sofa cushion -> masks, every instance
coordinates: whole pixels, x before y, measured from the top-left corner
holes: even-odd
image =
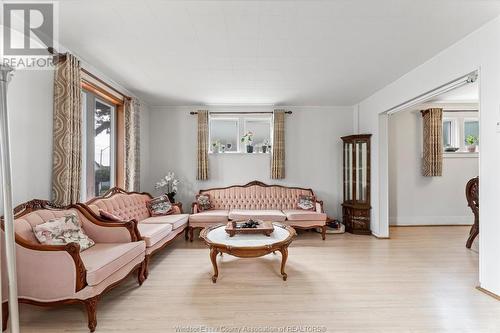
[[[229,213],[229,219],[234,220],[243,220],[252,218],[259,219],[267,221],[271,221],[282,222],[286,220],[286,215],[279,210],[250,210],[232,209]]]
[[[173,215],[158,216],[154,217],[150,217],[143,220],[141,220],[139,224],[143,223],[150,224],[171,224],[173,229],[174,230],[180,227],[181,227],[185,226],[188,222],[189,216],[189,214],[171,214]]]
[[[308,210],[299,209],[295,210],[283,210],[283,212],[286,216],[287,220],[292,221],[326,221],[327,217],[328,216],[324,213],[319,213],[314,211]]]
[[[120,243],[99,243],[80,254],[82,260],[87,272],[86,278],[89,286],[94,286],[99,284],[115,272],[119,270],[140,255],[144,253],[145,249],[145,241],[138,241],[140,242]]]
[[[224,223],[228,222],[228,218],[229,212],[228,210],[207,210],[209,211],[204,211],[199,213],[193,214],[189,216],[189,222],[195,222],[193,223],[202,222],[212,223],[217,222]]]
[[[153,246],[162,239],[168,236],[173,229],[172,224],[152,224],[140,223],[138,225],[138,229],[143,239],[146,243],[146,247],[150,247]]]

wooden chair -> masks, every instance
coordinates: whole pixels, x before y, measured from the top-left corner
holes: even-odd
[[[474,223],[470,231],[469,237],[466,243],[466,247],[470,249],[473,242],[475,238],[479,233],[479,176],[471,179],[467,182],[465,192],[468,204],[472,211],[474,215]]]

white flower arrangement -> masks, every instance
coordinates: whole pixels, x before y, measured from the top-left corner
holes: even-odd
[[[161,189],[166,188],[165,193],[177,193],[178,189],[178,185],[180,182],[175,176],[174,172],[169,172],[166,176],[160,179],[155,185],[155,189]]]

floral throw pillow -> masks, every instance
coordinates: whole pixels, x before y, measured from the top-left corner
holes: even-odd
[[[108,212],[101,209],[100,208],[99,213],[100,217],[104,219],[104,220],[111,221],[122,221],[123,219],[116,215]]]
[[[152,217],[153,216],[160,216],[167,215],[172,213],[172,205],[167,195],[162,195],[160,196],[152,199],[146,203],[148,209]]]
[[[299,195],[298,203],[297,204],[297,208],[303,210],[315,210],[316,202],[316,200],[314,196],[310,195]]]
[[[95,245],[95,242],[86,235],[80,225],[77,213],[70,213],[62,217],[51,219],[44,223],[33,227],[33,231],[37,239],[41,244],[50,245],[63,245],[74,242],[80,244],[80,251],[83,251]]]
[[[196,200],[198,208],[198,209],[200,212],[213,209],[213,206],[210,199],[210,195],[208,194],[200,194],[196,196]]]

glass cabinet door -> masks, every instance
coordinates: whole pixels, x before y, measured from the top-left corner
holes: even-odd
[[[344,143],[344,155],[345,153],[344,159],[345,163],[344,168],[344,181],[345,201],[353,201],[353,162],[354,147],[352,143]]]
[[[367,183],[367,142],[357,142],[356,145],[356,201],[361,202],[366,202],[368,196],[367,193],[368,188]]]

